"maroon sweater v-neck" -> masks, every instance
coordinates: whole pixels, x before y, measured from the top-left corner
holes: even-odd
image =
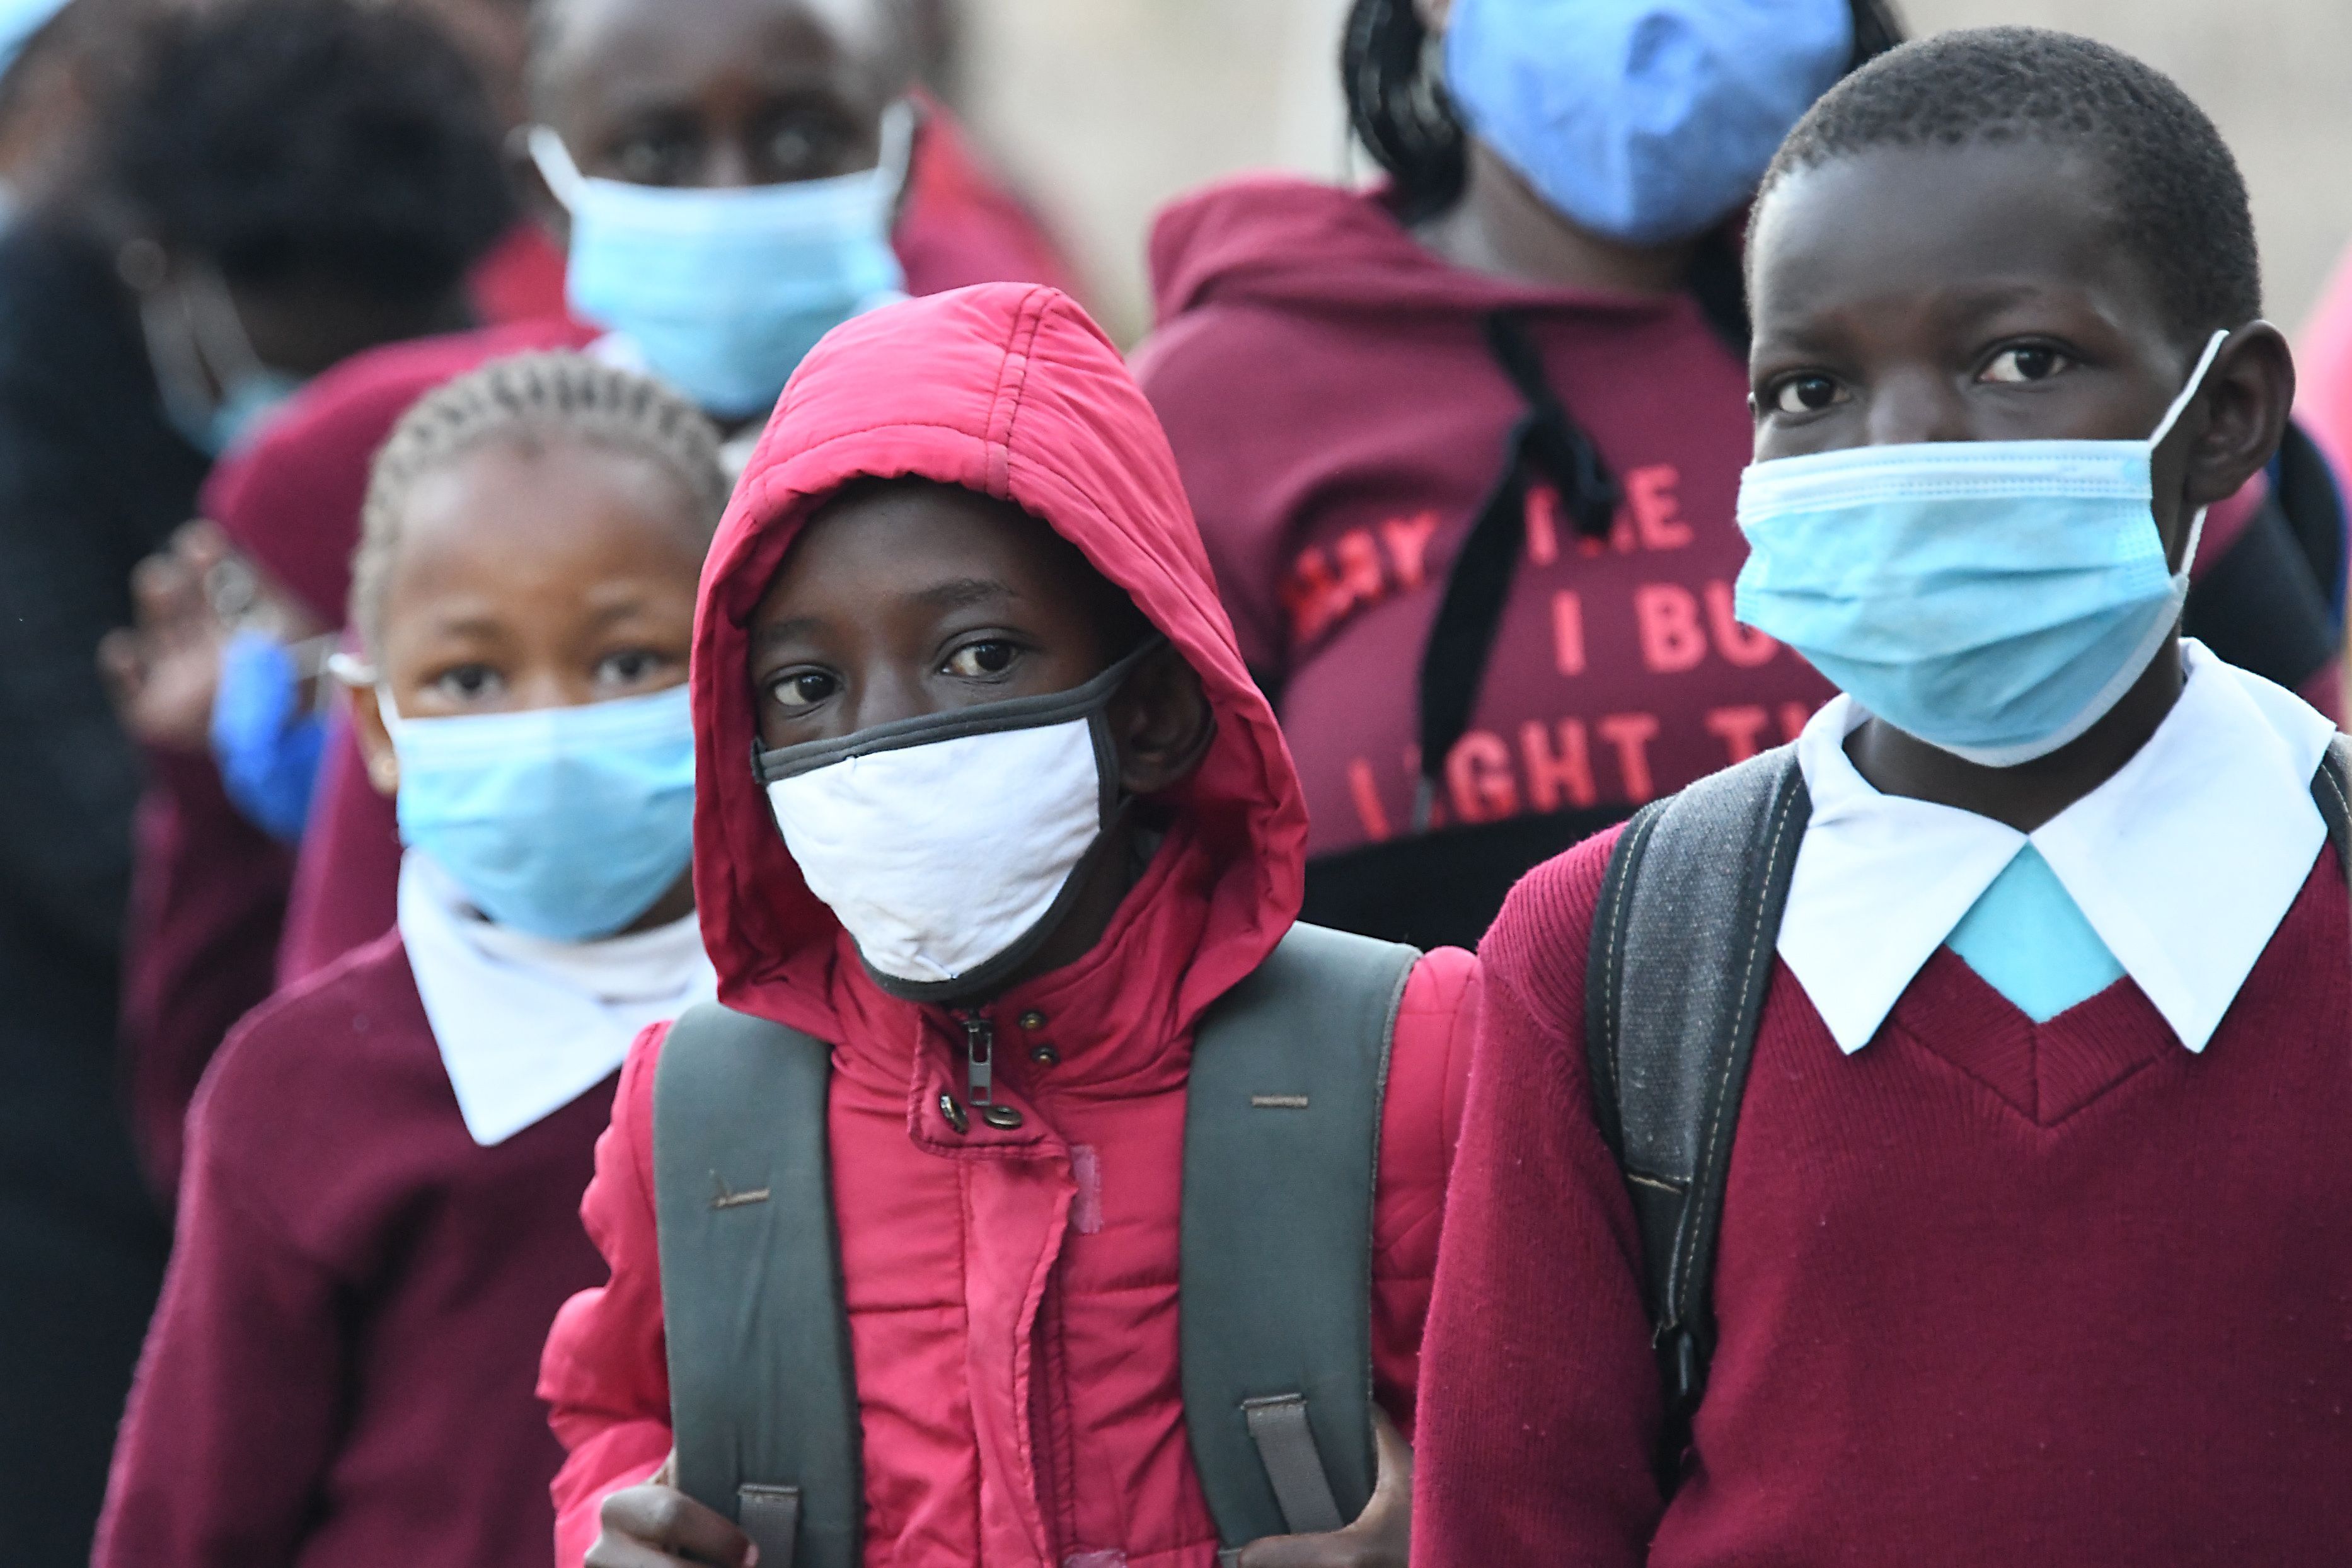
[[[464,1124],[396,932],[280,994],[231,1034],[194,1102],[176,1250],[120,1437],[96,1568],[509,1568],[551,1562],[553,1517],[548,1487],[562,1458],[533,1389],[540,1351],[560,1304],[605,1274],[576,1214],[611,1108],[614,1078],[496,1147],[477,1146]]]
[[[1871,1045],[1845,1058],[1785,964],[1768,998],[1732,1158],[1715,1292],[1721,1333],[1687,1478],[1664,1515],[1646,1466],[1661,1405],[1639,1292],[1639,1233],[1590,1109],[1581,1026],[1587,934],[1609,838],[1540,868],[1523,884],[1484,950],[1488,987],[1424,1358],[1415,1568],[1549,1563],[1692,1568],[1830,1563],[2331,1565],[2352,1562],[2352,928],[2341,871],[2324,855],[2204,1054],[2190,1055],[2129,980],[2037,1027],[1946,950],[1922,970]]]

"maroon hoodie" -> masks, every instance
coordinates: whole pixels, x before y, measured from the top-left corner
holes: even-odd
[[[1273,691],[1309,804],[1311,853],[1321,855],[1409,833],[1414,793],[1418,670],[1449,569],[1472,522],[1502,474],[1507,439],[1527,405],[1486,346],[1485,319],[1500,309],[1518,312],[1570,416],[1592,439],[1624,495],[1608,541],[1580,539],[1544,486],[1527,503],[1527,542],[1469,730],[1447,758],[1434,823],[1483,824],[1528,813],[1633,806],[1791,736],[1831,689],[1793,654],[1732,620],[1732,584],[1746,552],[1733,518],[1738,482],[1751,448],[1745,371],[1688,295],[1615,296],[1534,286],[1467,271],[1438,259],[1401,226],[1379,195],[1287,179],[1253,178],[1179,201],[1159,219],[1150,251],[1160,325],[1138,355],[1137,373],[1169,432],[1246,658]]]

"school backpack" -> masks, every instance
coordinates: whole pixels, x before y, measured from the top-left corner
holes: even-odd
[[[1414,949],[1297,923],[1262,965],[1205,1012],[1195,1032],[1187,1095],[1180,1264],[1181,1386],[1192,1457],[1228,1562],[1248,1542],[1267,1535],[1334,1531],[1360,1512],[1372,1492],[1370,1289],[1373,1205],[1390,1043]],[[831,1194],[827,1135],[829,1047],[811,1036],[712,1004],[693,1008],[671,1026],[657,1066],[654,1096],[656,1205],[678,1487],[738,1522],[759,1548],[762,1568],[859,1568],[864,1512],[858,1406]]]
[[[1793,745],[1777,748],[1645,806],[1631,819],[1612,851],[1595,912],[1588,963],[1585,1030],[1594,1114],[1627,1185],[1643,1243],[1643,1288],[1664,1398],[1664,1424],[1655,1464],[1666,1496],[1679,1484],[1717,1335],[1710,1289],[1734,1136],[1797,854],[1811,813]],[[2323,759],[2311,788],[2346,874],[2352,877],[2352,741],[2338,735]]]

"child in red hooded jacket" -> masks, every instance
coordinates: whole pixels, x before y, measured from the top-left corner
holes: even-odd
[[[987,1563],[1210,1568],[1220,1545],[1188,1447],[1178,1363],[1178,1226],[1190,1040],[1202,1009],[1257,968],[1293,924],[1300,896],[1305,812],[1275,719],[1243,667],[1159,425],[1099,331],[1051,289],[988,286],[891,307],[838,329],[803,364],[751,463],[705,575],[693,675],[698,745],[696,891],[724,1004],[830,1043],[829,1165],[863,1449],[865,1562],[925,1568]],[[561,1563],[748,1563],[751,1545],[731,1522],[666,1484],[673,1441],[656,1239],[651,1117],[660,1029],[629,1058],[583,1212],[613,1278],[567,1305],[547,1346],[541,1385],[571,1458],[556,1484]],[[1261,1541],[1243,1563],[1392,1562],[1403,1548],[1417,1351],[1475,992],[1475,959],[1447,949],[1418,960],[1402,998],[1381,1121],[1371,1300],[1376,1396],[1390,1417],[1372,1506],[1338,1534]],[[924,790],[876,782],[860,801],[798,788],[824,771],[764,788],[751,757],[1092,684],[1103,745],[1058,750],[1053,730],[1014,729]],[[968,1081],[963,1017],[993,1026],[996,1084],[984,1117]],[[950,739],[896,750],[919,781]]]

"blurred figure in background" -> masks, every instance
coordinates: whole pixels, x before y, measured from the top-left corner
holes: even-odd
[[[705,0],[688,12],[662,0],[541,0],[527,72],[536,121],[528,147],[575,210],[551,200],[547,219],[567,240],[573,314],[595,327],[542,333],[541,346],[567,346],[604,331],[596,353],[668,380],[733,432],[751,436],[803,352],[826,329],[870,302],[993,279],[1066,284],[1069,268],[1023,205],[980,166],[952,119],[915,84],[924,33],[898,0]],[[345,725],[331,734],[288,911],[278,978],[298,979],[379,934],[392,922],[400,847],[389,807],[368,785]],[[410,401],[497,353],[523,347],[511,332],[495,341],[474,335],[388,350],[357,360],[308,395],[254,453],[257,468],[301,466],[323,497],[314,524],[353,540],[364,458]],[[740,465],[749,441],[736,442],[730,461]]]
[[[179,1170],[179,1126],[205,1064],[232,1024],[270,991],[291,869],[324,746],[324,700],[314,675],[343,618],[352,533],[318,524],[313,471],[263,464],[295,379],[274,375],[269,420],[238,433],[199,499],[204,517],[136,571],[133,625],[108,638],[102,658],[130,730],[147,747],[150,781],[136,826],[136,873],[123,1009],[135,1131],[152,1184],[168,1197]],[[127,138],[170,146],[278,135],[312,148],[320,195],[258,184],[145,203],[141,212],[186,212],[180,224],[233,224],[240,211],[303,213],[303,244],[346,269],[367,306],[321,313],[347,335],[311,353],[308,369],[326,369],[361,348],[467,326],[482,262],[519,226],[491,103],[455,46],[419,4],[374,8],[337,0],[271,0],[226,9],[216,21],[183,21],[168,52],[246,66],[199,66],[223,80],[208,102],[173,108],[192,123],[124,128]],[[329,472],[352,478],[346,508],[354,508],[380,429]],[[164,166],[147,184],[184,189],[192,181]]]
[[[117,986],[141,765],[110,706],[93,656],[105,632],[130,620],[132,568],[188,518],[207,465],[300,379],[357,348],[463,318],[457,279],[511,213],[486,114],[462,61],[416,22],[326,4],[278,1],[173,22],[88,149],[98,179],[33,182],[34,201],[0,237],[0,710],[11,739],[0,773],[11,804],[0,837],[0,982],[16,1000],[0,1033],[0,1333],[22,1366],[0,1418],[0,1515],[12,1524],[11,1563],[78,1563],[86,1555],[110,1435],[162,1262],[165,1233],[135,1177],[115,1096]],[[16,63],[88,84],[117,70],[142,8],[75,0]],[[82,155],[68,142],[30,161],[55,169]],[[118,663],[126,699],[139,705],[137,670]]]
[[[2333,474],[2340,492],[2343,478],[2352,471],[2352,249],[2347,249],[2305,329],[2296,349],[2298,381],[2295,416],[2328,460],[2321,474]],[[2336,572],[2325,584],[2340,619],[2344,604],[2346,563],[2339,552]],[[2294,458],[2294,436],[2291,430],[2288,447],[2282,457],[2280,469]]]
[[[1246,179],[1180,202],[1160,218],[1150,249],[1160,327],[1139,353],[1139,375],[1166,422],[1246,654],[1276,698],[1307,792],[1311,826],[1307,919],[1416,942],[1475,942],[1518,874],[1654,796],[1793,733],[1830,689],[1794,656],[1732,623],[1729,589],[1743,554],[1731,504],[1749,446],[1738,243],[1747,201],[1780,137],[1822,91],[1895,37],[1875,0],[1744,1],[1705,8],[1626,0],[1357,0],[1347,21],[1341,67],[1354,128],[1389,178],[1363,192],[1287,179]],[[1662,28],[1677,47],[1636,47]]]

